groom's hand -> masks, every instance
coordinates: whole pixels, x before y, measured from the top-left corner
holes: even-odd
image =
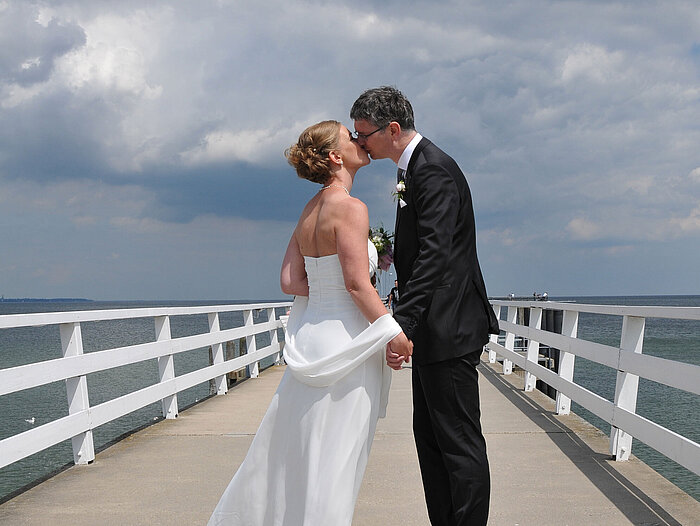
[[[388,343],[386,350],[386,360],[388,366],[395,370],[399,370],[404,362],[408,363],[412,354],[413,344],[402,332]]]

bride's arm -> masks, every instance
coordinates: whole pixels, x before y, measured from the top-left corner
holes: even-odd
[[[380,317],[387,314],[387,310],[380,298],[376,290],[372,285],[369,278],[368,249],[369,220],[366,205],[357,199],[344,199],[340,208],[339,220],[335,220],[336,245],[343,273],[345,285],[354,302],[368,321],[373,322]],[[401,363],[408,362],[412,352],[413,345],[402,332],[388,343],[386,354],[387,362],[390,367],[397,370],[401,368]]]
[[[304,260],[299,248],[295,235],[292,235],[283,260],[280,277],[280,283],[283,293],[292,295],[309,296],[308,280],[304,264]]]
[[[370,282],[367,244],[369,229],[369,222],[367,209],[363,202],[356,199],[346,199],[342,201],[335,229],[337,251],[342,269],[346,289],[350,294],[354,302],[368,321],[373,322],[381,316],[387,314],[387,310],[375,289]]]

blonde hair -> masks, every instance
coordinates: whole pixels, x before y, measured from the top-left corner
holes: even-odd
[[[329,158],[329,153],[338,147],[340,127],[340,122],[333,120],[328,120],[320,122],[309,127],[302,132],[297,142],[285,150],[285,155],[290,165],[294,167],[299,177],[303,178],[316,183],[325,184],[331,179],[331,162]]]

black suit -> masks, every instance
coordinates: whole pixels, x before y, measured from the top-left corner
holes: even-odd
[[[397,208],[394,260],[399,285],[400,297],[394,316],[414,345],[413,368],[414,432],[430,519],[434,525],[470,525],[487,524],[490,487],[485,441],[481,429],[476,366],[489,332],[498,332],[498,323],[488,302],[486,290],[477,257],[475,224],[470,191],[466,179],[455,161],[424,137],[412,153],[405,179],[406,189],[403,196],[406,206]]]

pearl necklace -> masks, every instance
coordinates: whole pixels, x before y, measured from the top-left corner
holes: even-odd
[[[332,187],[342,188],[346,193],[348,195],[349,195],[349,191],[345,185],[331,184],[330,185],[324,186],[318,191],[320,192],[327,189],[328,189]]]

